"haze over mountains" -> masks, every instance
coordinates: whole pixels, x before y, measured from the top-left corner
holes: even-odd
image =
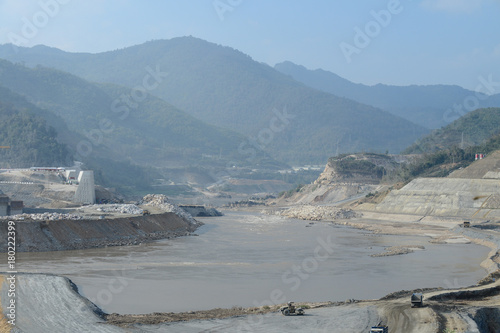
[[[159,40],[104,53],[72,53],[44,46],[25,48],[0,44],[0,63],[0,88],[4,90],[3,99],[17,108],[27,108],[57,130],[59,141],[68,147],[68,159],[81,159],[103,171],[103,178],[119,176],[112,170],[121,169],[124,175],[139,173],[136,183],[148,183],[155,177],[169,179],[180,170],[196,169],[194,173],[206,185],[232,173],[227,171],[235,168],[276,170],[290,165],[323,164],[333,155],[358,151],[399,153],[443,121],[443,112],[457,101],[462,102],[471,92],[456,86],[423,86],[395,87],[380,85],[372,87],[354,84],[333,74],[319,70],[311,71],[290,63],[277,64],[275,68],[253,61],[251,57],[236,50],[191,37],[182,37],[169,40]],[[483,103],[500,105],[500,95],[481,97]]]
[[[471,91],[458,86],[449,85],[403,86],[392,86],[381,84],[371,86],[354,83],[335,74],[321,69],[311,70],[291,62],[283,62],[275,65],[275,69],[290,76],[296,80],[316,89],[371,105],[387,111],[430,129],[435,129],[446,125],[467,113],[481,107],[492,107],[500,105],[500,88],[496,82],[490,82],[491,78],[485,77],[478,77],[478,91]]]
[[[0,57],[15,62],[20,62],[30,66],[42,65],[66,71],[90,81],[123,85],[132,89],[142,85],[146,75],[156,75],[161,82],[148,92],[159,97],[195,117],[210,124],[234,130],[250,138],[238,142],[242,159],[252,159],[256,151],[264,150],[280,161],[297,164],[312,163],[324,163],[332,154],[353,151],[399,152],[427,131],[424,128],[376,108],[307,87],[266,65],[253,61],[249,56],[228,47],[222,47],[190,36],[168,40],[159,40],[119,50],[96,54],[75,54],[41,46],[30,48],[18,48],[17,54],[9,44],[0,48]]]

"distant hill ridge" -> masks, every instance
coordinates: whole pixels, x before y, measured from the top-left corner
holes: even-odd
[[[30,48],[19,48],[16,54],[9,45],[0,46],[0,58],[33,66],[40,64],[69,72],[93,82],[110,83],[124,85],[131,89],[141,84],[148,73],[148,68],[165,74],[160,85],[148,92],[157,96],[207,123],[237,131],[248,138],[238,142],[239,159],[253,159],[254,153],[263,151],[286,163],[324,163],[329,157],[338,153],[357,151],[399,152],[427,132],[424,128],[402,118],[373,107],[307,87],[270,67],[252,60],[249,56],[231,48],[217,45],[192,37],[182,37],[169,40],[158,40],[118,50],[95,54],[66,52],[41,46]],[[276,114],[289,114],[283,123]]]
[[[96,177],[98,181],[107,181],[109,186],[116,186],[120,184],[128,186],[142,185],[147,187],[154,178],[170,178],[170,168],[200,167],[212,183],[216,180],[207,174],[226,169],[226,165],[239,158],[238,145],[245,140],[243,136],[231,130],[219,128],[205,123],[191,116],[160,99],[148,94],[140,95],[140,104],[135,101],[129,107],[121,98],[133,95],[132,89],[109,84],[103,85],[91,83],[74,75],[62,71],[39,66],[31,68],[0,59],[0,101],[16,108],[30,110],[29,114],[39,116],[56,130],[49,135],[66,146],[68,158],[62,162],[60,157],[51,159],[49,154],[43,154],[49,160],[41,160],[42,155],[31,157],[29,161],[9,158],[9,163],[20,167],[33,165],[33,163],[51,165],[60,163],[65,165],[73,163],[73,158],[85,162],[88,167],[96,169]],[[256,151],[255,158],[250,161],[241,160],[241,166],[250,166],[260,163],[265,166],[284,167],[260,151]],[[0,134],[10,133],[4,144],[13,143],[11,133],[7,129]],[[33,149],[43,151],[43,146],[32,146]],[[14,157],[4,152],[4,157]],[[143,170],[142,167],[156,169]]]
[[[440,129],[434,131],[428,135],[418,140],[403,152],[409,154],[420,153],[428,153],[440,150],[452,148],[454,146],[462,148],[479,145],[494,136],[500,134],[500,108],[483,108],[471,112],[458,119],[446,126]]]
[[[455,85],[428,85],[394,86],[379,84],[372,86],[354,83],[335,74],[321,69],[311,70],[287,61],[275,65],[275,69],[313,88],[355,100],[362,103],[375,106],[430,129],[441,128],[471,110],[469,99],[476,98],[473,102],[478,104],[473,108],[484,107],[500,107],[500,91],[491,97],[483,93],[491,93],[487,86],[480,92],[471,91]],[[459,109],[454,110],[457,104]]]

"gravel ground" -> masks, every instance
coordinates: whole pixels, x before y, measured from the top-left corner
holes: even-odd
[[[439,333],[446,328],[457,329],[461,332],[483,332],[497,332],[500,327],[500,281],[487,285],[458,290],[442,290],[425,292],[424,308],[411,308],[407,294],[395,298],[339,304],[306,310],[305,316],[284,316],[275,311],[264,314],[234,316],[227,318],[218,318],[214,315],[213,319],[171,322],[152,324],[150,320],[168,316],[180,316],[179,320],[188,320],[187,316],[196,317],[197,312],[179,314],[123,315],[131,320],[132,326],[120,327],[106,323],[104,314],[90,302],[78,294],[74,285],[66,278],[52,275],[32,274],[18,274],[16,284],[17,299],[16,325],[12,332],[51,332],[55,333],[78,332],[102,332],[106,333],[123,332],[135,333],[160,332],[186,333],[195,332],[264,332],[268,333],[295,332],[368,332],[370,327],[379,323],[387,324],[391,333],[398,332]],[[7,275],[1,276],[1,304],[4,315],[9,304]],[[214,309],[207,312],[231,314],[231,310],[245,311],[245,309]],[[8,331],[9,327],[4,318],[0,318],[0,331]]]

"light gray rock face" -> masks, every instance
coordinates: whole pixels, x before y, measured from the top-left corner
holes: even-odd
[[[473,218],[500,217],[500,200],[498,200],[498,193],[500,193],[500,181],[491,179],[471,179],[449,178],[420,178],[412,181],[401,189],[390,192],[384,200],[376,206],[376,211],[387,213],[394,213],[424,215],[441,216],[461,216]]]

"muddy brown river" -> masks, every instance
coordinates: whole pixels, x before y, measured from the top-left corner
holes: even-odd
[[[57,274],[67,276],[77,284],[81,293],[109,313],[125,313],[175,312],[237,306],[247,307],[289,301],[343,301],[347,299],[365,299],[378,298],[394,291],[428,287],[455,288],[474,284],[487,273],[478,264],[487,257],[489,249],[475,244],[431,244],[428,237],[381,235],[322,222],[311,224],[306,221],[285,219],[281,217],[239,212],[227,212],[225,216],[200,219],[206,224],[197,231],[197,235],[135,246],[58,252],[36,253],[18,253],[18,271]],[[382,252],[387,246],[408,245],[422,245],[426,248],[409,254],[386,257],[371,257]]]

